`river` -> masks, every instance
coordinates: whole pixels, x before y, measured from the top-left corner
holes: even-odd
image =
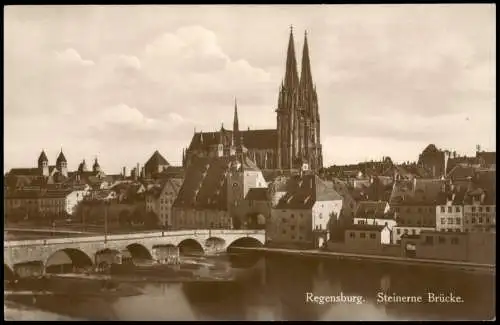
[[[5,320],[128,320],[147,321],[200,320],[348,320],[352,321],[367,320],[489,320],[495,317],[495,279],[493,275],[465,273],[461,271],[441,270],[425,267],[403,266],[341,261],[328,261],[317,259],[288,256],[258,257],[253,256],[251,264],[255,264],[252,268],[238,271],[241,275],[236,281],[173,283],[157,283],[146,281],[136,284],[143,294],[125,297],[88,297],[75,295],[71,298],[55,296],[40,297],[36,302],[29,300],[15,302],[8,298],[4,304]],[[384,292],[390,295],[419,296],[427,297],[427,292],[459,295],[464,302],[446,303],[379,303],[376,298]],[[360,302],[327,302],[323,304],[307,301],[307,293],[317,296],[344,296],[344,300],[359,295]]]

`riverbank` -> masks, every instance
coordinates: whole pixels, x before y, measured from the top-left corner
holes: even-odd
[[[474,272],[478,272],[491,274],[495,273],[496,265],[471,263],[467,262],[424,259],[389,256],[346,253],[318,250],[306,250],[281,248],[259,247],[239,247],[233,249],[236,251],[249,251],[260,252],[266,254],[271,254],[292,255],[294,256],[324,258],[340,260],[363,261],[375,263],[381,263],[405,265],[427,266],[432,267],[455,269],[463,271]]]

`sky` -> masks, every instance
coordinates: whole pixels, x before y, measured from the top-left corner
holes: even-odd
[[[275,128],[278,92],[285,70],[286,51],[291,25],[293,26],[299,72],[305,31],[307,30],[312,73],[318,94],[324,162],[325,166],[353,163],[390,156],[396,162],[417,160],[420,153],[429,143],[464,154],[473,155],[477,144],[485,150],[496,150],[495,82],[496,58],[495,8],[493,4],[432,4],[428,5],[407,5],[215,6],[4,6],[4,172],[15,167],[34,167],[41,150],[45,150],[52,165],[62,147],[70,169],[75,169],[84,158],[89,166],[96,156],[105,172],[118,173],[124,165],[129,170],[139,162],[142,166],[156,149],[173,165],[180,165],[183,149],[189,145],[194,132],[219,130],[222,123],[228,128],[232,127],[234,101],[237,97],[240,129]]]

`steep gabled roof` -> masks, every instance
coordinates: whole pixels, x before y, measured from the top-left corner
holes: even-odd
[[[145,165],[146,167],[147,168],[151,166],[170,165],[166,159],[160,154],[158,150],[157,149],[146,163]]]
[[[355,217],[360,218],[372,217],[379,218],[383,218],[385,214],[385,210],[387,205],[388,205],[388,202],[384,201],[363,201],[359,202],[356,210]]]
[[[332,187],[315,175],[305,175],[301,176],[294,176],[289,179],[287,186],[287,193],[281,198],[276,207],[278,209],[310,209],[318,201],[323,201],[342,200],[342,198]]]
[[[239,131],[240,137],[242,137],[244,146],[249,149],[265,149],[274,148],[277,140],[277,129],[263,129],[261,130],[251,130]],[[233,131],[222,128],[221,131],[213,132],[205,132],[195,133],[192,138],[189,148],[189,150],[201,150],[216,146],[221,143],[225,146],[227,146],[231,143]]]
[[[245,198],[245,200],[252,201],[267,201],[268,199],[268,189],[266,188],[250,188]]]

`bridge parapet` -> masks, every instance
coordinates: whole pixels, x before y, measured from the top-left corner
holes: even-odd
[[[4,242],[4,263],[10,266],[19,263],[38,260],[46,263],[50,256],[56,252],[67,248],[78,249],[85,253],[93,260],[97,252],[106,248],[120,250],[124,249],[133,244],[137,244],[142,246],[149,251],[151,255],[154,246],[170,245],[179,246],[184,240],[191,239],[197,241],[207,254],[213,245],[207,243],[208,238],[218,237],[224,240],[224,244],[216,246],[218,251],[227,249],[227,247],[240,238],[251,237],[264,244],[265,238],[265,231],[261,230],[179,230],[177,231],[170,231],[143,233],[108,235],[106,242],[103,235],[83,237],[58,238],[16,241],[8,241]]]

